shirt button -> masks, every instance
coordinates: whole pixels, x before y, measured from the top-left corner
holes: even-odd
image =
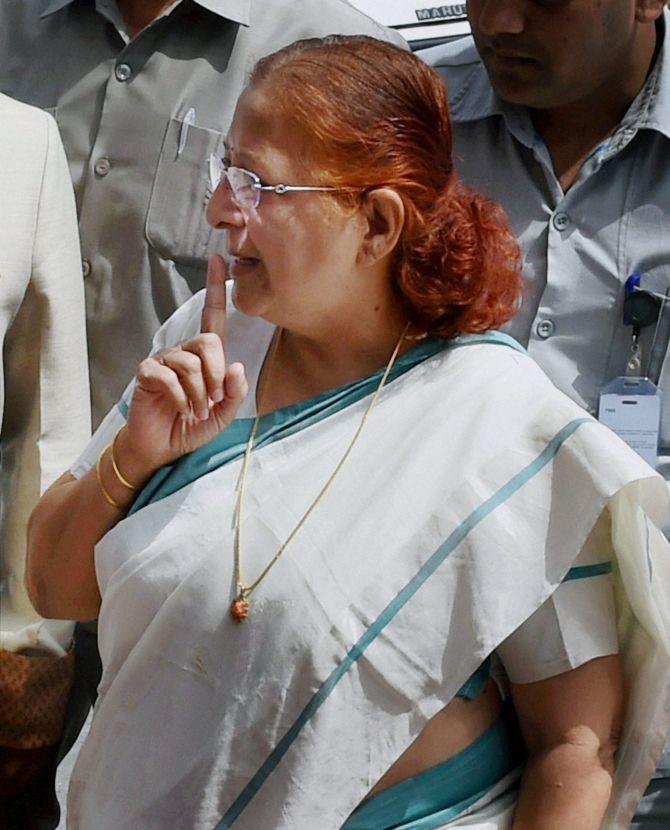
[[[131,66],[125,63],[121,63],[115,67],[115,75],[116,79],[120,82],[124,82],[129,80],[132,75],[132,70]]]
[[[90,262],[86,259],[82,259],[82,269],[83,277],[85,278],[89,275],[91,268]]]
[[[570,217],[567,213],[563,212],[557,212],[553,217],[552,221],[554,226],[556,230],[561,231],[565,230],[569,226],[571,222]]]
[[[544,340],[547,339],[553,335],[555,331],[555,324],[552,320],[548,319],[543,319],[538,322],[536,328],[536,332],[539,337]]]
[[[109,159],[105,157],[100,157],[95,163],[94,167],[95,173],[99,176],[104,177],[110,172],[111,166]]]

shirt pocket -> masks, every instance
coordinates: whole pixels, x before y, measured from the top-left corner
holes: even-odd
[[[174,118],[169,121],[165,134],[155,175],[146,219],[145,232],[149,244],[164,258],[186,264],[200,263],[211,255],[220,245],[221,235],[208,226],[205,217],[205,209],[211,193],[208,175],[208,159],[211,154],[220,152],[223,145],[223,133],[194,125],[184,126],[183,121]]]

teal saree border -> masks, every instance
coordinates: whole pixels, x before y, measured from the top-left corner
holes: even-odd
[[[509,703],[502,715],[475,740],[449,759],[385,789],[365,800],[348,818],[339,830],[381,830],[386,827],[401,830],[434,830],[459,815],[486,795],[489,790],[512,772],[525,758],[523,741],[515,717],[510,717],[511,710]]]
[[[494,494],[475,509],[447,538],[414,576],[386,607],[347,654],[309,701],[301,713],[216,826],[214,830],[226,830],[231,827],[257,794],[267,779],[283,758],[304,727],[328,698],[342,678],[383,630],[445,560],[476,526],[519,490],[552,461],[562,446],[580,426],[594,421],[590,418],[579,418],[570,422],[558,432],[541,453]]]
[[[492,330],[481,334],[463,335],[446,340],[437,338],[429,338],[420,342],[396,361],[396,371],[390,373],[392,379],[405,373],[397,370],[403,368],[407,371],[419,363],[445,349],[485,343],[490,343],[507,346],[526,354],[526,350],[517,340],[505,333],[496,330]],[[281,414],[290,411],[298,411],[304,407],[312,405],[314,401],[326,399],[336,393],[349,390],[368,382],[378,380],[383,372],[383,368],[369,376],[359,381],[336,388],[313,398],[306,402],[276,411]],[[122,416],[126,419],[129,409],[128,405],[122,398],[117,404],[117,408]],[[254,419],[243,419],[252,421]]]
[[[570,569],[562,581],[566,582],[603,575],[611,574],[613,570],[613,565],[611,561],[592,564],[591,565],[577,566]]]
[[[241,457],[244,453],[255,418],[237,419],[225,430],[204,446],[157,471],[139,494],[129,512],[130,516],[147,505],[170,495],[210,472]],[[260,418],[255,447],[258,449],[290,436],[354,404],[374,392],[385,369],[381,368],[370,376],[329,391],[303,402],[277,410]],[[493,331],[477,335],[468,335],[447,340],[432,338],[421,341],[399,359],[390,374],[387,386],[413,368],[445,350],[486,343],[506,346],[526,352],[518,342],[505,333]],[[123,418],[127,417],[128,405],[122,400],[118,406]]]

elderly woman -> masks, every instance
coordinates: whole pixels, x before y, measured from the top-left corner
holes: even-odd
[[[239,830],[422,830],[441,827],[592,830],[623,827],[654,765],[668,719],[668,550],[656,526],[666,511],[665,485],[632,451],[555,390],[514,341],[492,330],[512,316],[519,301],[517,250],[498,207],[463,189],[453,173],[447,105],[440,79],[411,54],[365,37],[300,42],[259,62],[237,108],[223,159],[209,159],[213,191],[207,214],[213,228],[226,230],[231,285],[221,256],[213,259],[207,286],[160,329],[152,352],[75,467],[47,493],[31,520],[28,583],[39,611],[52,617],[99,618],[104,671],[93,725],[72,778],[68,820],[73,828],[235,828]],[[621,748],[613,791],[614,749]]]

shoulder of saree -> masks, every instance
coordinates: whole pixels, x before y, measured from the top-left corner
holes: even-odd
[[[206,445],[176,462],[157,471],[137,498],[130,512],[135,513],[143,507],[173,493],[223,465],[239,459],[243,455],[254,418],[238,418],[227,429]],[[331,416],[368,398],[377,388],[383,369],[353,383],[330,390],[316,397],[269,414],[261,419],[255,444],[257,450],[325,420]],[[469,346],[503,346],[525,354],[523,347],[516,340],[502,332],[492,331],[487,333],[460,336],[449,340],[430,338],[420,342],[397,361],[388,378],[387,386],[427,361],[432,361],[432,369],[444,361],[438,359],[453,350]],[[230,342],[230,361],[239,360],[246,364],[249,350],[240,345],[238,341],[246,341],[255,334],[249,330],[248,318],[236,312],[231,319],[231,329],[226,337]],[[255,363],[263,356],[258,350],[254,356]],[[260,321],[260,328],[269,329],[267,322]],[[251,366],[252,375],[257,367]]]

